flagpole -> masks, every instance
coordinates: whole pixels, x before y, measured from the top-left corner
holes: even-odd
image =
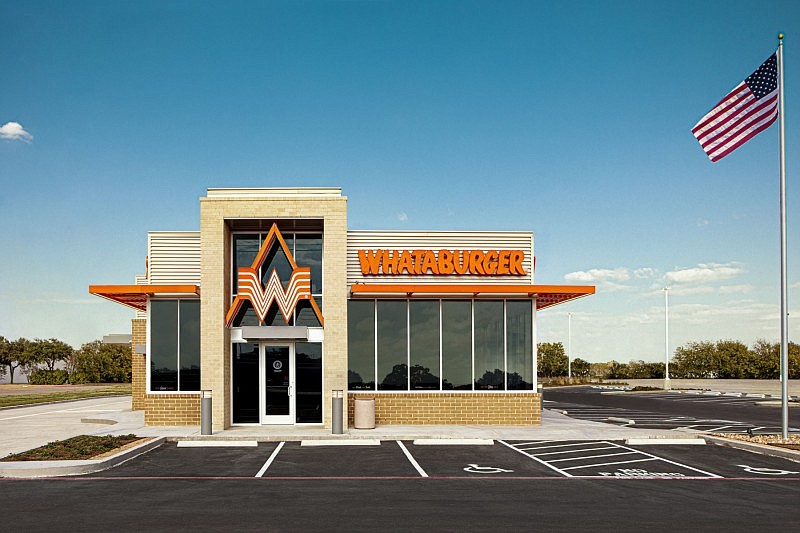
[[[778,109],[779,121],[780,179],[780,216],[781,264],[780,268],[781,282],[781,296],[780,303],[781,325],[780,368],[781,378],[782,414],[782,440],[788,439],[788,322],[787,302],[786,233],[785,154],[784,125],[784,98],[783,75],[783,34],[778,35],[779,42],[777,56],[779,105]]]

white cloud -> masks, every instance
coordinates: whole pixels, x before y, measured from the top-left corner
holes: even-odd
[[[620,267],[615,269],[591,269],[587,271],[578,271],[569,273],[564,276],[565,280],[572,282],[591,282],[595,283],[628,281],[630,278],[630,273],[629,269]]]
[[[747,272],[742,264],[734,262],[724,264],[713,263],[699,264],[695,267],[676,270],[666,274],[665,279],[668,283],[677,284],[690,284],[713,283],[733,278]]]
[[[638,279],[647,279],[656,277],[658,273],[656,269],[648,267],[638,268],[638,269],[634,270],[634,276]]]
[[[405,222],[408,221],[408,216],[405,212],[401,212],[397,214],[397,220],[401,222]]]
[[[7,140],[20,140],[27,143],[32,142],[33,136],[22,127],[22,125],[16,122],[8,122],[0,127],[0,138]]]

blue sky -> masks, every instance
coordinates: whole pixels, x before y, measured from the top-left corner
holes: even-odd
[[[664,286],[670,286],[670,346],[693,340],[779,340],[778,130],[774,126],[717,164],[710,163],[689,130],[718,100],[759,66],[777,48],[777,33],[785,32],[790,311],[795,316],[800,283],[798,165],[797,89],[800,85],[800,5],[795,1],[704,1],[511,2],[470,1],[56,2],[0,0],[2,35],[0,111],[0,200],[0,336],[60,338],[76,346],[108,333],[128,331],[131,311],[87,294],[89,283],[128,283],[143,272],[147,230],[198,230],[199,198],[210,187],[340,186],[348,197],[350,229],[483,229],[534,230],[538,284],[597,284],[597,295],[539,313],[539,341],[567,341],[567,312],[572,315],[572,354],[591,361],[664,360]],[[790,318],[790,339],[797,341],[800,319]]]

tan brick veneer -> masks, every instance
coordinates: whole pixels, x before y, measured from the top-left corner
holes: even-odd
[[[171,393],[169,394],[149,394],[144,397],[145,425],[152,426],[173,426],[200,425],[200,394],[193,394]]]
[[[132,358],[132,410],[145,410],[145,424],[152,426],[165,426],[200,425],[200,398],[198,394],[148,394],[146,389],[147,377],[146,355],[133,353]],[[146,344],[147,319],[132,319],[132,343],[133,347]]]
[[[213,398],[212,430],[220,430],[231,426],[231,394],[230,331],[224,326],[224,319],[230,300],[231,289],[230,228],[225,220],[238,219],[322,219],[324,224],[323,253],[323,313],[324,317],[323,372],[324,426],[330,427],[330,398],[332,389],[346,390],[347,378],[347,298],[346,253],[347,241],[346,196],[333,196],[313,198],[295,195],[254,198],[208,197],[200,198],[201,266],[201,377],[203,390],[212,390]]]
[[[391,393],[375,394],[350,392],[348,402],[348,424],[353,425],[355,398],[374,398],[376,424],[401,425],[541,425],[541,395],[537,393]]]
[[[135,345],[145,345],[147,336],[147,322],[145,318],[132,319],[132,410],[141,410],[145,409],[145,404],[144,400],[146,393],[146,375],[147,371],[145,354],[135,354]]]

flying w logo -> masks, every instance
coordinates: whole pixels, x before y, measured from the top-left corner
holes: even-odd
[[[242,267],[238,269],[238,282],[237,295],[234,299],[226,315],[226,326],[231,327],[236,316],[245,302],[250,302],[258,317],[259,321],[263,323],[271,306],[276,302],[287,324],[290,322],[297,305],[302,300],[308,300],[321,325],[325,325],[322,314],[311,292],[311,275],[310,268],[298,267],[277,226],[273,224],[264,243],[258,253],[251,267]],[[272,271],[267,281],[266,286],[262,286],[258,271],[276,240],[282,248],[293,270],[285,291],[276,270]]]

